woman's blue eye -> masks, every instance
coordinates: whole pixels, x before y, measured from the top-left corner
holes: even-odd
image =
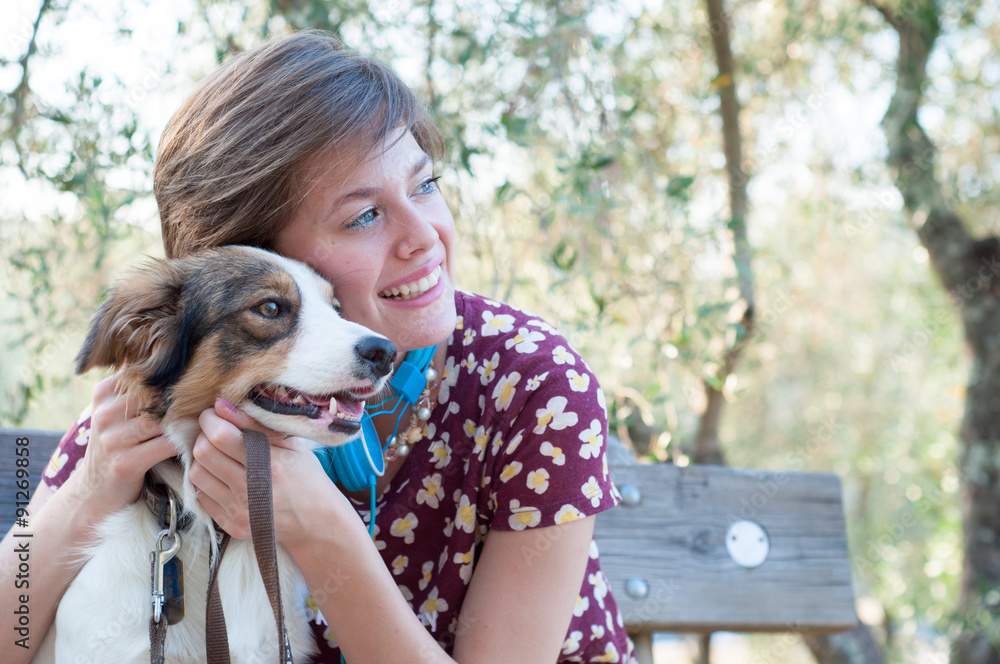
[[[441,176],[437,176],[429,179],[425,181],[419,186],[418,193],[423,194],[427,194],[432,193],[438,190],[437,182],[440,180]]]
[[[371,225],[375,220],[377,216],[377,210],[374,208],[370,208],[350,222],[347,226],[347,230],[357,230],[365,228]]]

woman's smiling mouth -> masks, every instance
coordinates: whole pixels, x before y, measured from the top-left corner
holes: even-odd
[[[438,265],[430,274],[415,281],[385,290],[379,293],[379,297],[389,299],[404,301],[418,297],[432,288],[439,282],[442,272],[441,265]]]

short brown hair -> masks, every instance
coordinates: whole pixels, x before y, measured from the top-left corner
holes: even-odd
[[[417,97],[385,63],[350,52],[331,34],[308,31],[272,41],[234,57],[200,83],[171,118],[161,138],[154,173],[154,192],[160,212],[164,248],[168,257],[178,257],[205,247],[238,244],[271,248],[278,232],[285,226],[303,192],[301,178],[304,169],[320,154],[336,154],[342,164],[360,163],[375,150],[388,148],[387,142],[400,126],[411,131],[420,147],[432,157],[439,158],[444,148],[441,134]]]

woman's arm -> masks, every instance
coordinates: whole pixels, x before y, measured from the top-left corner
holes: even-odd
[[[281,435],[272,433],[272,475],[276,536],[293,558],[350,664],[376,663],[401,660],[424,663],[454,662],[429,634],[403,598],[391,574],[349,501],[329,480],[312,452],[283,446]],[[587,564],[594,519],[589,517],[568,524],[517,532],[492,531],[488,536],[461,613],[455,651],[458,662],[536,662],[550,664],[557,659],[568,628]],[[201,415],[202,432],[195,447],[191,478],[200,493],[199,500],[212,517],[235,538],[250,538],[246,499],[244,444],[239,429],[257,425],[245,414],[219,406]]]
[[[127,399],[116,396],[113,376],[95,387],[90,440],[82,463],[59,490],[54,492],[42,483],[36,488],[28,509],[28,527],[12,527],[0,545],[0,631],[15,641],[26,634],[28,648],[6,647],[7,657],[4,661],[13,664],[30,661],[51,625],[60,599],[81,566],[79,548],[92,540],[94,524],[137,500],[145,472],[158,462],[176,454],[172,445],[160,434],[158,424],[136,414],[135,409],[128,408]],[[26,632],[21,632],[23,614],[14,613],[23,605],[28,607]]]
[[[572,617],[587,565],[595,518],[591,516],[566,524],[522,531],[491,531],[487,537],[460,614],[454,652],[455,659],[462,664],[502,664],[506,662],[550,664],[558,660]]]

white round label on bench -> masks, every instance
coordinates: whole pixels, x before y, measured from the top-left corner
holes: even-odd
[[[725,540],[727,551],[736,563],[747,568],[757,567],[765,561],[769,552],[769,538],[761,526],[753,521],[741,520],[733,523],[727,531]]]

